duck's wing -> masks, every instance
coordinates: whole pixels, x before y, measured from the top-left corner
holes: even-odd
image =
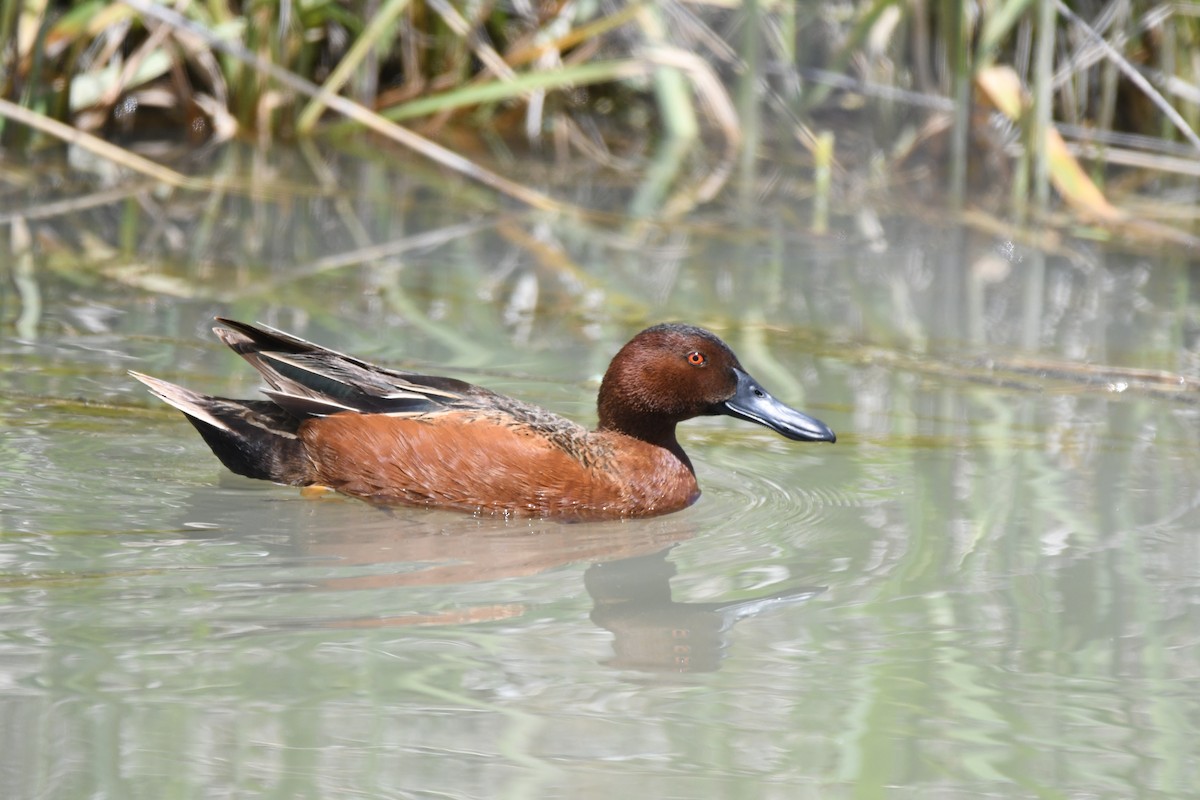
[[[213,329],[221,340],[256,368],[270,387],[264,393],[281,407],[298,416],[320,416],[343,412],[405,416],[417,416],[454,410],[500,413],[522,420],[528,415],[541,416],[548,413],[478,386],[456,379],[385,368],[316,344],[266,325],[255,325],[218,317],[221,326]]]

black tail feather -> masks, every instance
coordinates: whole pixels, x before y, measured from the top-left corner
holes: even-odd
[[[207,396],[149,376],[131,372],[132,376],[142,382],[158,397],[184,413],[214,453],[228,469],[240,475],[294,485],[307,485],[313,483],[303,442],[297,436],[300,421],[271,401],[237,400]]]
[[[360,365],[364,363],[353,357],[308,341],[289,333],[261,324],[255,325],[217,316],[216,320],[221,326],[213,329],[220,339],[240,355],[246,356],[262,352],[269,352],[293,354],[314,353],[330,353]]]

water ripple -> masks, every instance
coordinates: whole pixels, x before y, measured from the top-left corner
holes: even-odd
[[[703,524],[758,529],[781,527],[817,527],[827,520],[832,510],[861,505],[863,499],[852,491],[832,483],[834,475],[825,469],[819,457],[806,455],[798,457],[792,452],[777,452],[774,446],[756,451],[749,448],[721,448],[717,451],[703,452],[698,449],[697,468],[704,494],[695,515]]]

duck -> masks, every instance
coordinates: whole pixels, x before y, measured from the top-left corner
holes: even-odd
[[[310,342],[270,326],[217,317],[214,332],[225,344],[257,370],[267,385],[261,399],[235,399],[206,395],[139,372],[129,372],[155,396],[182,412],[224,466],[238,475],[302,487],[323,487],[380,505],[438,507],[485,515],[564,518],[574,520],[650,517],[686,509],[701,496],[693,465],[677,439],[676,424],[699,416],[724,415],[762,425],[789,440],[834,443],[837,436],[827,424],[774,398],[747,372],[729,346],[709,330],[683,323],[660,323],[639,332],[615,354],[602,380],[597,400],[598,424],[594,430],[540,407],[458,379],[383,367]]]

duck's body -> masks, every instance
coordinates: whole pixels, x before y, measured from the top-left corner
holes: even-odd
[[[158,397],[184,412],[224,464],[238,474],[294,485],[321,485],[377,502],[446,507],[486,513],[583,518],[652,516],[684,508],[700,496],[692,465],[675,438],[675,423],[697,415],[724,413],[761,423],[792,439],[834,441],[834,433],[824,424],[775,401],[744,372],[730,350],[712,334],[692,326],[662,325],[645,330],[617,353],[600,388],[600,425],[595,432],[546,410],[458,380],[378,367],[267,327],[223,320],[216,333],[260,372],[270,387],[266,400],[234,400],[207,396],[134,372]]]

